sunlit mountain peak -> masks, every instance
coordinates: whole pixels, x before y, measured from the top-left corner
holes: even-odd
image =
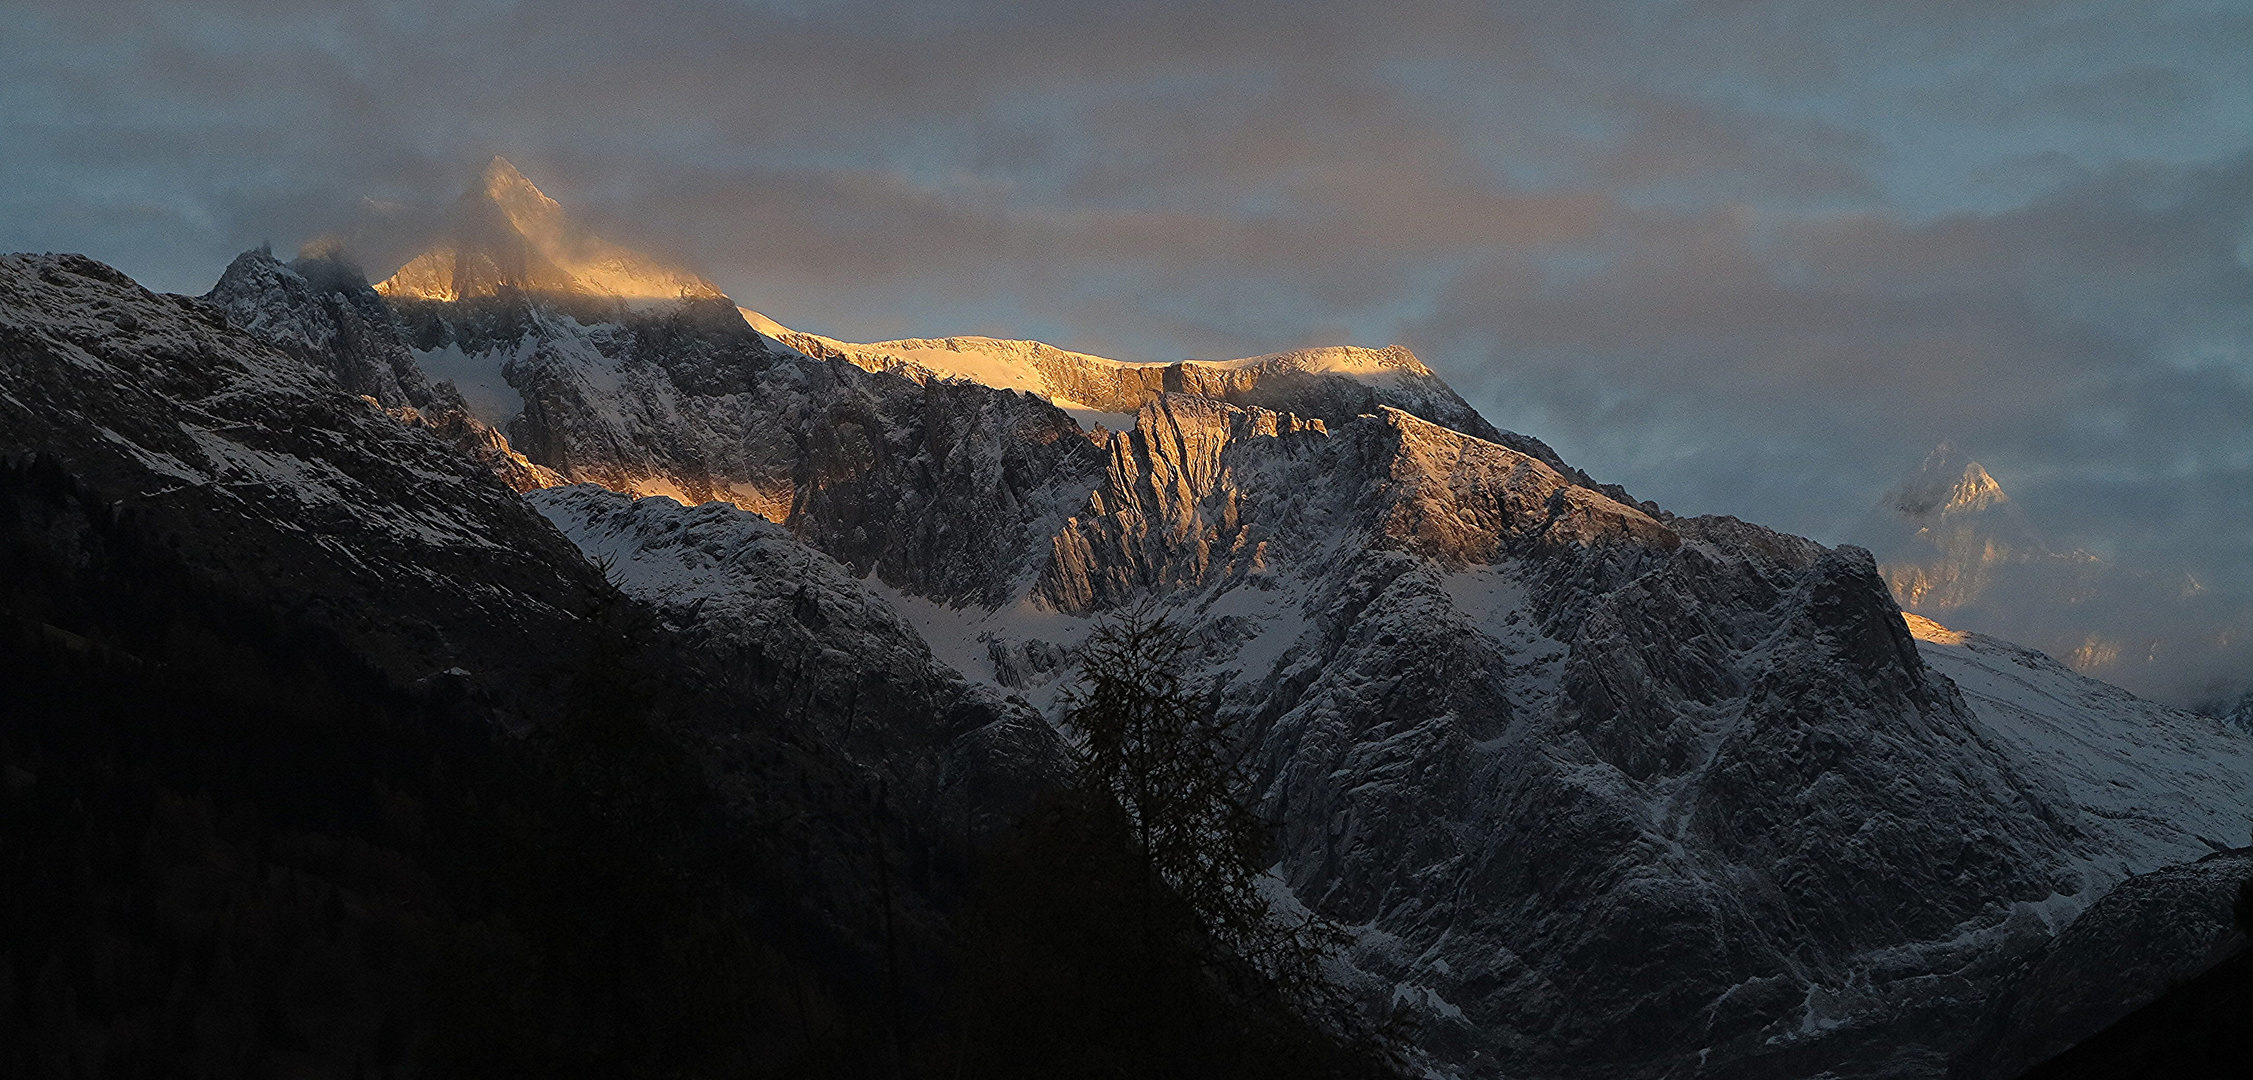
[[[393,298],[453,301],[517,291],[639,302],[718,297],[719,290],[701,276],[597,238],[572,221],[564,209],[503,157],[495,156],[456,204],[444,239],[407,262],[375,288]]]
[[[1945,516],[1982,511],[2010,502],[2010,497],[1979,462],[1963,460],[1951,443],[1942,442],[1929,454],[1918,474],[1889,493],[1887,501],[1898,512],[1912,519],[1922,519],[1936,515]]]

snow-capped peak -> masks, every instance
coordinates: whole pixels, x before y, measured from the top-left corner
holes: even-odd
[[[596,238],[572,222],[560,204],[546,195],[507,160],[496,155],[456,205],[448,236],[376,285],[378,291],[393,298],[452,301],[513,291],[585,296],[622,301],[651,301],[719,297],[718,289],[701,276]]]
[[[1917,475],[1891,492],[1887,501],[1902,514],[1916,520],[1935,514],[1946,515],[1982,511],[2011,501],[2000,485],[1977,461],[1963,461],[1952,444],[1943,442],[1931,452]]]

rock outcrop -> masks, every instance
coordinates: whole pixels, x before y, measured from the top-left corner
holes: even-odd
[[[346,391],[372,398],[385,408],[445,408],[456,404],[449,393],[430,384],[403,342],[392,311],[357,268],[334,253],[305,255],[285,265],[265,247],[238,255],[204,299],[224,310],[238,325],[299,360],[326,369]]]

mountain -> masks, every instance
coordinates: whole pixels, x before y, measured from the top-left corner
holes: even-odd
[[[717,297],[719,292],[702,277],[595,238],[568,218],[559,204],[545,195],[505,159],[496,156],[455,207],[442,242],[419,254],[373,288],[392,298],[453,301],[517,292],[634,302]]]
[[[587,550],[637,560],[627,590],[662,610],[759,612],[724,633],[756,642],[780,622],[782,586],[747,604],[715,549],[802,544],[841,568],[818,593],[879,598],[968,683],[1033,710],[1052,710],[1076,643],[1106,610],[1154,602],[1198,634],[1200,680],[1245,741],[1281,830],[1276,873],[1299,900],[1358,929],[1348,960],[1365,994],[1413,1013],[1428,1066],[1458,1075],[1664,1076],[1692,1061],[1715,1075],[1937,1076],[1963,1037],[1953,1020],[2114,880],[2207,851],[2198,831],[2247,812],[2253,756],[2210,721],[2102,692],[2054,664],[2029,677],[2039,690],[2003,693],[2003,675],[2038,667],[1934,628],[1913,636],[1872,559],[1729,519],[1680,519],[1589,480],[1533,440],[1494,431],[1407,350],[1324,349],[1220,363],[1137,364],[992,338],[915,339],[861,346],[797,332],[726,301],[692,297],[627,309],[519,292],[453,301],[393,300],[416,363],[472,382],[517,451],[566,478],[705,506],[536,495]],[[1954,463],[1946,483],[1899,492],[1901,511],[1945,530],[2014,513],[1985,470]],[[2140,802],[2172,807],[2162,820],[2127,809]]]
[[[1138,364],[1033,343],[949,337],[852,346],[792,330],[701,291],[634,300],[537,267],[410,294],[391,279],[376,309],[352,282],[257,252],[233,267],[211,301],[148,300],[202,319],[280,384],[327,402],[351,427],[285,412],[222,417],[219,436],[281,424],[326,449],[332,441],[447,455],[449,476],[498,466],[458,496],[444,484],[391,497],[510,503],[519,550],[586,579],[590,596],[629,606],[659,657],[646,665],[656,685],[681,687],[666,736],[691,751],[733,821],[788,823],[762,850],[805,873],[783,893],[850,956],[873,958],[894,942],[889,891],[854,860],[872,846],[853,809],[884,804],[882,852],[896,851],[915,881],[897,908],[908,934],[943,955],[963,853],[1006,826],[1066,765],[1054,722],[1076,647],[1107,613],[1142,606],[1179,621],[1193,636],[1189,676],[1234,731],[1275,820],[1273,887],[1347,926],[1339,973],[1374,1014],[1397,1009],[1413,1023],[1415,1069],[1443,1077],[1939,1077],[1972,1037],[1973,1016],[2065,927],[2123,878],[2201,856],[2253,813],[2253,741],[2216,721],[2136,699],[2042,654],[1906,618],[1870,552],[1828,547],[1730,518],[1679,518],[1572,469],[1536,440],[1495,430],[1405,348],[1306,350],[1238,361]],[[1894,504],[1943,550],[1978,556],[1922,595],[1980,596],[1987,548],[1948,548],[1956,523],[2008,522],[2011,504],[1983,469],[1947,463]],[[100,433],[120,422],[168,432],[186,406],[83,408],[54,398],[46,437],[142,461]],[[92,295],[50,305],[21,325],[76,327],[98,343],[122,327]],[[561,219],[491,170],[464,205],[516,202]],[[467,672],[588,653],[476,641],[502,651]],[[95,388],[172,382],[161,364],[88,377]],[[457,400],[483,440],[454,440],[426,421]],[[277,508],[249,533],[285,536],[294,517]],[[244,555],[293,567],[316,556],[296,548]],[[342,623],[384,634],[375,599]],[[207,471],[182,480],[209,501],[226,481]],[[384,499],[357,498],[372,521],[400,516]],[[379,561],[381,539],[346,548],[359,561]]]

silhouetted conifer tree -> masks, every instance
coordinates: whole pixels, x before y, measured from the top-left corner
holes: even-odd
[[[1239,738],[1185,679],[1192,644],[1181,627],[1143,606],[1120,613],[1098,625],[1080,649],[1078,682],[1064,697],[1064,720],[1078,735],[1079,780],[1088,795],[1114,800],[1124,821],[1134,865],[1133,904],[1145,979],[1163,1014],[1196,1009],[1197,993],[1168,1001],[1187,981],[1218,979],[1233,997],[1255,1001],[1270,997],[1307,1018],[1344,1032],[1362,1027],[1351,999],[1323,970],[1325,956],[1349,940],[1340,925],[1309,911],[1292,915],[1276,909],[1265,871],[1272,862],[1273,823],[1261,812]],[[1163,970],[1170,957],[1197,967],[1188,973]]]

